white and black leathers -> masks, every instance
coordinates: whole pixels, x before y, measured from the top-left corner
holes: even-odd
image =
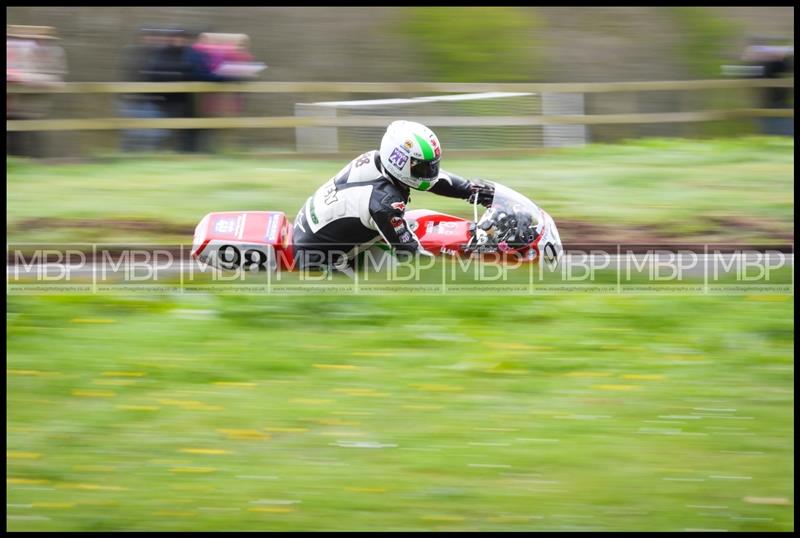
[[[381,240],[398,251],[414,253],[424,251],[403,217],[410,197],[409,188],[389,176],[381,166],[379,151],[370,151],[354,159],[333,178],[321,186],[306,202],[296,218],[293,233],[293,245],[302,266],[330,265],[333,257],[341,263],[342,257],[349,259],[372,244]],[[442,170],[429,192],[449,197],[468,199],[473,192],[471,182]]]

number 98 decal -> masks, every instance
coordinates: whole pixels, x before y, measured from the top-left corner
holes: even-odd
[[[224,244],[219,247],[216,253],[217,265],[224,269],[234,270],[240,268],[247,271],[266,271],[270,269],[270,257],[269,253],[259,248],[246,248],[250,245],[242,245]]]

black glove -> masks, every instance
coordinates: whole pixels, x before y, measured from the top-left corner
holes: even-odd
[[[471,193],[468,199],[470,204],[474,204],[477,197],[477,202],[485,207],[490,207],[493,201],[495,190],[494,185],[490,183],[472,183],[470,187]]]

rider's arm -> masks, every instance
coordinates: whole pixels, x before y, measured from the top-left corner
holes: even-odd
[[[485,206],[491,205],[494,192],[493,187],[489,184],[485,184],[474,183],[452,173],[441,170],[437,181],[428,191],[442,196],[465,199],[473,202],[472,196],[476,194],[479,203]]]
[[[429,190],[429,192],[448,197],[467,199],[472,193],[471,186],[471,182],[456,175],[440,169],[438,179]]]
[[[412,253],[425,252],[414,235],[409,228],[404,218],[405,201],[395,194],[390,193],[377,200],[370,200],[370,214],[380,234],[386,242],[397,251],[403,251]]]

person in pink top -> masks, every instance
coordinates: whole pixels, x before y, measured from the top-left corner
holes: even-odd
[[[64,50],[57,44],[58,38],[54,27],[44,26],[9,25],[7,29],[7,88],[22,86],[31,89],[46,88],[61,85],[67,72],[66,60]],[[52,105],[52,96],[47,93],[7,93],[7,120],[39,119],[46,116]],[[45,138],[39,132],[8,132],[7,137],[7,154],[30,156],[34,157],[43,155]]]
[[[257,62],[249,50],[249,38],[246,34],[214,33],[205,32],[199,35],[197,40],[192,48],[202,54],[210,71],[215,75],[223,78],[228,81],[243,81],[252,79],[262,70],[266,67],[263,63]],[[201,107],[204,113],[213,116],[229,116],[243,112],[245,105],[245,99],[243,94],[223,93],[225,94],[208,94],[204,96]]]

